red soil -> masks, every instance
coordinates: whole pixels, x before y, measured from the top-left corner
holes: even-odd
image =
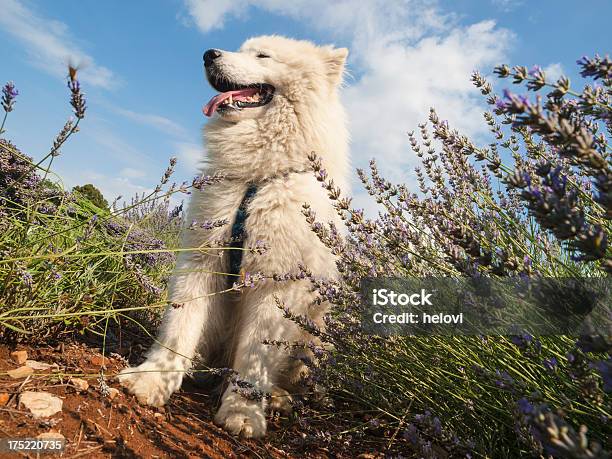
[[[271,421],[269,437],[263,441],[247,441],[234,438],[213,424],[212,417],[215,404],[214,396],[208,395],[189,385],[173,396],[168,405],[160,410],[138,405],[134,397],[123,392],[112,376],[127,364],[115,353],[105,361],[106,384],[121,391],[111,400],[100,393],[97,378],[100,373],[102,360],[99,350],[82,344],[65,344],[55,348],[18,346],[14,348],[0,345],[0,404],[0,438],[13,437],[34,437],[45,432],[60,432],[66,439],[66,448],[62,456],[95,458],[116,457],[170,458],[179,457],[231,458],[238,457],[328,457],[327,452],[311,448],[307,451],[284,451],[271,443],[280,443],[287,433],[296,436],[293,426],[281,426],[279,421]],[[34,419],[27,409],[18,405],[18,394],[25,390],[46,391],[63,399],[63,410],[47,419]],[[58,370],[37,370],[33,376],[21,379],[11,379],[5,371],[19,367],[9,354],[14,349],[27,350],[29,359],[60,366]],[[78,392],[69,381],[69,375],[89,380],[89,388],[84,392]],[[2,394],[8,394],[9,401],[2,401]],[[0,452],[0,457],[16,457],[15,453],[3,456]]]

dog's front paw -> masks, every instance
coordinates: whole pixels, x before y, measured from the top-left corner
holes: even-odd
[[[293,411],[293,398],[290,393],[286,390],[278,386],[273,386],[271,392],[271,396],[269,405],[270,411],[279,413],[286,416],[290,415]]]
[[[117,377],[122,386],[126,387],[129,391],[136,396],[139,402],[152,406],[160,407],[164,405],[172,394],[181,387],[183,375],[183,371],[172,371],[167,369],[159,368],[156,364],[146,361],[137,367],[129,367],[121,371]]]
[[[215,417],[215,423],[220,426],[233,435],[240,436],[247,438],[260,438],[266,435],[266,422],[265,413],[261,402],[249,401],[236,394],[232,394],[225,397],[220,408]]]

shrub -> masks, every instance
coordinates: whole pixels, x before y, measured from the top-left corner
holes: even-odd
[[[92,184],[86,184],[82,186],[77,186],[73,187],[72,191],[80,194],[88,199],[93,204],[102,210],[108,210],[108,203],[99,189]]]
[[[151,193],[141,196],[119,209],[109,209],[101,193],[91,184],[74,188],[72,192],[64,191],[58,181],[53,179],[52,163],[60,154],[62,145],[77,132],[86,112],[85,97],[74,71],[70,71],[68,81],[73,117],[67,121],[55,140],[49,153],[36,163],[6,139],[0,139],[0,277],[0,338],[39,340],[77,331],[88,330],[103,337],[109,326],[123,318],[129,323],[135,318],[153,327],[165,305],[165,283],[172,267],[182,219],[181,210],[168,212],[168,200],[173,193],[189,193],[187,184],[165,187],[173,171],[175,160],[163,176],[161,184]],[[14,108],[18,93],[13,84],[9,82],[3,89],[2,105],[6,113],[0,131],[4,132],[7,116]],[[205,186],[206,178],[194,181],[195,186]],[[157,223],[153,226],[146,224],[152,220]]]
[[[484,148],[453,129],[432,108],[428,121],[408,135],[413,149],[423,163],[416,171],[420,192],[392,183],[382,177],[373,159],[368,173],[358,171],[364,186],[382,207],[377,218],[372,219],[355,209],[327,176],[324,166],[314,153],[311,157],[313,168],[349,231],[345,237],[335,225],[319,223],[308,204],[303,211],[317,236],[337,255],[340,281],[313,278],[305,267],[302,276],[310,277],[321,298],[334,305],[323,333],[303,318],[285,314],[334,348],[330,352],[309,345],[313,351],[309,381],[329,386],[338,410],[353,413],[359,420],[350,431],[352,436],[363,436],[372,430],[372,421],[424,457],[475,454],[502,457],[549,454],[561,457],[610,457],[601,447],[609,437],[611,340],[608,336],[583,336],[578,340],[569,336],[471,336],[383,337],[366,335],[359,324],[364,306],[359,290],[362,279],[374,277],[560,277],[609,276],[612,271],[612,249],[609,244],[612,217],[611,106],[612,63],[608,57],[578,60],[583,75],[599,84],[587,84],[580,93],[572,90],[566,77],[550,83],[541,69],[499,66],[494,73],[539,94],[533,99],[504,90],[503,99],[495,95],[491,85],[476,71],[471,77],[491,108],[483,117],[494,138]],[[550,91],[543,97],[539,95],[544,88]]]

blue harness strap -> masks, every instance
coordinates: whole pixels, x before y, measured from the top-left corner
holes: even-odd
[[[248,217],[248,206],[258,190],[256,184],[250,183],[238,208],[231,230],[230,248],[239,249],[244,247],[244,243],[247,237],[245,228],[246,220]],[[236,277],[240,272],[243,255],[243,250],[229,250],[229,271],[228,282],[230,286],[239,279]]]

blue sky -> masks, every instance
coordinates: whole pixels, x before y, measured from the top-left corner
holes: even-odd
[[[95,1],[70,2],[66,1],[0,0],[0,81],[13,80],[21,93],[7,124],[7,135],[25,152],[38,159],[44,156],[70,112],[63,74],[68,58],[82,66],[81,76],[90,106],[81,131],[67,144],[55,166],[66,187],[92,182],[100,187],[109,201],[121,193],[124,197],[153,188],[171,156],[178,156],[177,181],[195,176],[198,158],[204,155],[199,132],[205,121],[200,108],[214,95],[203,78],[201,53],[211,47],[235,49],[249,36],[272,33],[349,47],[349,77],[342,94],[349,115],[354,167],[365,167],[369,158],[377,157],[381,170],[395,180],[412,181],[412,166],[416,163],[404,134],[426,118],[430,105],[465,133],[481,138],[485,132],[481,118],[482,101],[469,82],[469,74],[474,68],[489,76],[493,66],[500,63],[540,65],[554,75],[563,72],[576,79],[574,61],[583,54],[606,53],[612,37],[609,26],[612,4],[609,0],[572,1],[484,0],[344,0],[340,1],[304,0],[285,1],[275,0],[160,0],[143,2]],[[354,188],[358,206],[371,206],[357,184]]]

